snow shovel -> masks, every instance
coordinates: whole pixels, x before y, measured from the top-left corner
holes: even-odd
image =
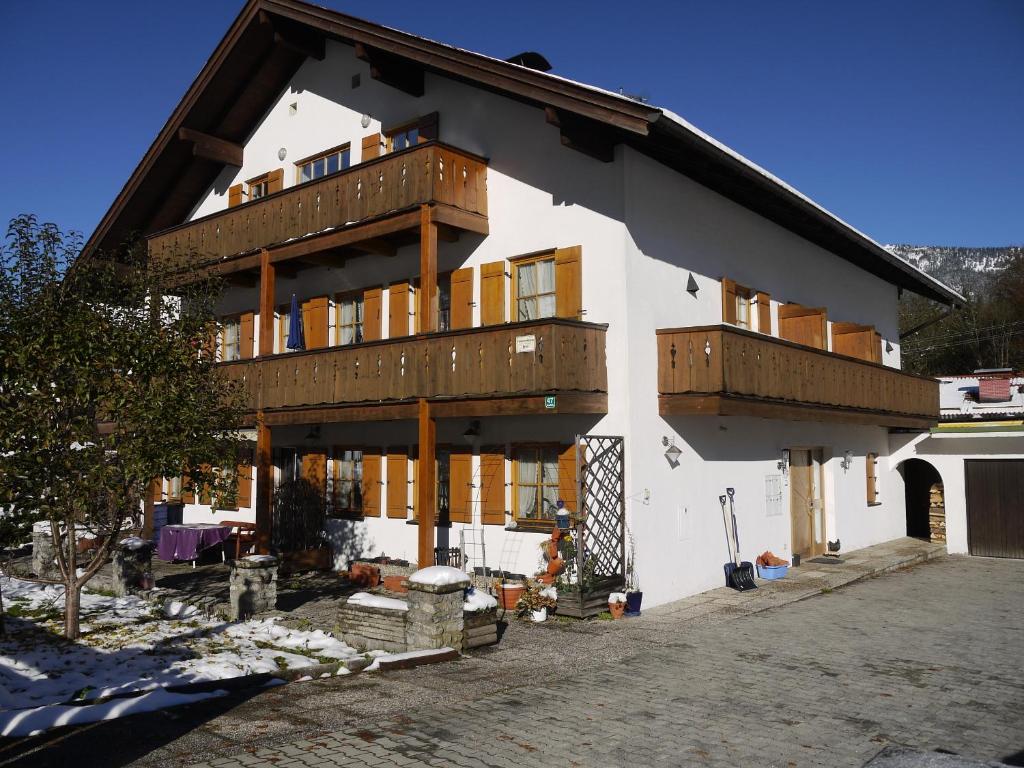
[[[727,495],[720,495],[719,500],[722,510],[726,536],[729,560],[724,566],[725,578],[726,586],[732,586],[732,575],[736,567],[734,560],[733,551],[732,536],[728,513],[726,509]]]
[[[730,586],[738,591],[746,591],[758,588],[754,579],[754,571],[753,564],[748,561],[740,562],[740,549],[738,537],[738,528],[734,508],[734,500],[735,490],[727,487],[726,492],[728,496],[733,535],[735,540],[734,568],[730,576]]]

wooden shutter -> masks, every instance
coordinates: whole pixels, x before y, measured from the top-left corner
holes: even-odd
[[[190,488],[191,479],[188,474],[183,474],[181,482],[181,502],[185,504],[195,504],[195,496],[194,489]]]
[[[306,349],[318,349],[326,347],[328,342],[328,328],[329,324],[328,297],[324,296],[310,299],[302,303],[301,308]]]
[[[755,292],[755,301],[757,310],[758,326],[758,331],[763,334],[772,335],[771,318],[771,312],[770,295],[762,291]]]
[[[467,451],[454,451],[450,453],[449,476],[449,517],[451,522],[472,523],[472,454]]]
[[[418,129],[418,143],[422,143],[438,139],[438,112],[434,112],[420,118]]]
[[[240,320],[240,359],[251,359],[254,355],[254,336],[255,316],[253,312],[242,313]]]
[[[737,297],[736,284],[733,280],[726,278],[722,278],[722,320],[724,323],[735,324],[737,320],[736,305]]]
[[[505,261],[498,261],[481,265],[480,278],[481,325],[492,325],[505,323]]]
[[[581,266],[582,254],[582,246],[573,246],[566,248],[556,249],[555,258],[556,315],[563,318],[576,319],[582,319],[582,270]]]
[[[240,184],[229,186],[228,195],[228,207],[234,207],[242,203],[243,184]]]
[[[208,332],[203,345],[203,354],[208,356],[212,361],[218,361],[218,344],[219,324],[214,324]]]
[[[204,483],[200,489],[198,503],[208,505],[212,503],[211,493],[211,489],[208,483]],[[201,471],[204,473],[211,473],[211,466],[208,464],[201,464]]]
[[[878,503],[877,477],[877,453],[868,453],[866,456],[866,481],[867,503],[871,505]]]
[[[363,341],[369,341],[381,340],[382,296],[382,288],[378,287],[364,290],[363,295]]]
[[[379,451],[375,449],[362,451],[362,513],[364,517],[381,517],[381,456]]]
[[[376,133],[362,138],[362,143],[361,162],[381,156],[382,136],[380,133]]]
[[[561,451],[558,461],[558,478],[559,496],[564,503],[566,508],[572,512],[577,512],[576,474],[576,445],[569,445]]]
[[[474,271],[472,267],[455,270],[451,274],[450,301],[450,326],[453,330],[472,327],[473,311],[473,281]]]
[[[319,448],[310,450],[303,452],[301,464],[301,476],[312,483],[319,489],[321,493],[326,493],[326,481],[327,475],[326,466],[327,454],[325,449]]]
[[[778,334],[780,338],[820,349],[827,349],[827,316],[825,308],[811,308],[791,303],[779,306],[778,324]]]
[[[389,449],[387,456],[387,518],[405,519],[408,515],[408,461],[406,452],[401,449],[394,450]]]
[[[482,524],[497,525],[505,525],[505,459],[504,452],[497,449],[481,450],[480,459],[480,480],[481,520]]]
[[[163,494],[163,477],[155,478],[148,483],[144,499],[145,501],[154,502],[160,502]]]
[[[392,284],[389,288],[389,338],[395,338],[410,335],[410,317],[409,312],[410,286],[408,282]]]
[[[249,459],[246,459],[237,465],[237,507],[252,507],[252,465]]]
[[[283,188],[283,177],[284,173],[283,169],[275,169],[277,170],[270,171],[267,176],[267,192],[270,194],[281,191]]]
[[[872,332],[873,339],[872,356],[869,358],[875,362],[881,364],[883,363],[882,344],[882,339],[881,334],[876,331]]]

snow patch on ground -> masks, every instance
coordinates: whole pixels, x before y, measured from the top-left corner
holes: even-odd
[[[386,597],[365,592],[360,592],[348,597],[349,604],[388,609],[407,611],[408,607],[407,602],[399,599]]]

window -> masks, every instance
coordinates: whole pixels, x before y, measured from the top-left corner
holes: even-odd
[[[866,454],[866,471],[867,503],[869,506],[881,504],[880,495],[878,484],[878,476],[877,472],[878,456],[875,452]]]
[[[265,174],[247,182],[247,187],[248,199],[251,201],[267,196],[270,190],[270,183],[269,174]]]
[[[512,261],[514,294],[516,299],[515,308],[515,320],[530,320],[556,316],[555,267],[554,253]]]
[[[515,483],[515,493],[514,504],[517,518],[525,520],[554,520],[559,493],[558,477],[559,451],[557,447],[539,446],[541,447],[521,447],[516,450],[513,472]]]
[[[337,297],[335,309],[335,344],[342,345],[363,342],[363,322],[364,314],[363,293],[360,293]]]
[[[438,277],[438,331],[443,332],[451,330],[451,273],[444,274]]]
[[[451,452],[447,449],[438,448],[435,453],[436,461],[436,486],[437,506],[436,519],[442,522],[450,522],[450,482]]]
[[[417,123],[393,129],[386,134],[387,148],[387,152],[396,152],[414,146],[420,142],[420,126],[418,121]]]
[[[361,514],[363,509],[362,496],[363,463],[362,458],[363,454],[360,450],[335,449],[332,462],[331,483],[328,492],[334,514]]]
[[[297,183],[303,183],[332,174],[350,167],[350,144],[345,144],[325,152],[296,162],[296,177]]]
[[[286,305],[278,309],[278,336],[277,353],[282,354],[291,351],[286,346],[289,333],[290,319],[290,305]]]
[[[736,316],[736,320],[735,325],[741,328],[750,329],[751,325],[750,317],[751,293],[749,289],[740,286],[736,286],[736,306],[735,310]]]
[[[223,320],[221,326],[221,361],[232,361],[241,359],[241,319],[236,317]]]
[[[298,448],[290,447],[282,447],[273,449],[274,457],[274,463],[279,472],[279,483],[284,483],[300,479],[302,475],[301,454]]]

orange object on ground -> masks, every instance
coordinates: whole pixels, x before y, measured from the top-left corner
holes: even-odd
[[[756,564],[763,566],[788,566],[789,562],[776,556],[770,551],[766,551],[756,558]]]

